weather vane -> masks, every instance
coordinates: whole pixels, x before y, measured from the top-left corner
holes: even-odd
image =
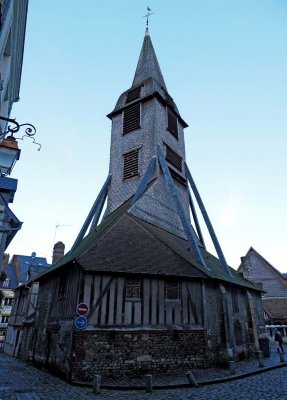
[[[145,18],[146,18],[146,27],[148,28],[149,21],[149,17],[155,13],[151,12],[152,11],[147,5],[147,14],[142,17]]]

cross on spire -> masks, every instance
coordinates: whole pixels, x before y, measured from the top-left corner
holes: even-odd
[[[146,27],[148,28],[149,21],[149,17],[155,13],[151,12],[152,11],[149,7],[148,5],[147,7],[147,14],[142,17],[145,18],[146,18]]]

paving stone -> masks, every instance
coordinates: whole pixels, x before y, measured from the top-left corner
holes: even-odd
[[[0,400],[90,400],[94,399],[105,400],[113,399],[126,400],[195,400],[258,400],[278,400],[287,400],[287,367],[285,366],[242,379],[209,385],[201,386],[197,388],[187,388],[156,390],[151,393],[145,393],[145,390],[130,390],[128,391],[103,389],[99,395],[92,394],[92,388],[76,387],[44,371],[38,369],[32,365],[23,362],[0,353]],[[237,365],[237,369],[241,372],[255,371],[260,368],[252,362],[244,362]],[[208,378],[220,376],[220,370],[198,371],[198,377]],[[266,359],[266,364],[273,366],[280,361],[271,355],[270,360]],[[164,377],[158,376],[156,381],[166,383],[172,381],[172,377]],[[221,377],[227,371],[221,370]],[[125,383],[130,382],[125,379]]]

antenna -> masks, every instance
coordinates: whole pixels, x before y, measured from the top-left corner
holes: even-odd
[[[148,28],[149,21],[149,17],[155,13],[151,12],[152,11],[149,7],[148,5],[147,7],[147,14],[142,17],[145,18],[146,18],[146,27]]]
[[[57,230],[58,232],[59,228],[64,227],[69,227],[73,225],[64,225],[57,223],[56,227],[55,225],[55,230],[53,244],[55,244],[56,240]]]

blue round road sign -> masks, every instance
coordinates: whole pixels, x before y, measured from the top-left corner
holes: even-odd
[[[75,321],[75,325],[77,329],[85,329],[87,325],[87,321],[86,317],[82,316],[78,316],[80,317],[77,317]]]

